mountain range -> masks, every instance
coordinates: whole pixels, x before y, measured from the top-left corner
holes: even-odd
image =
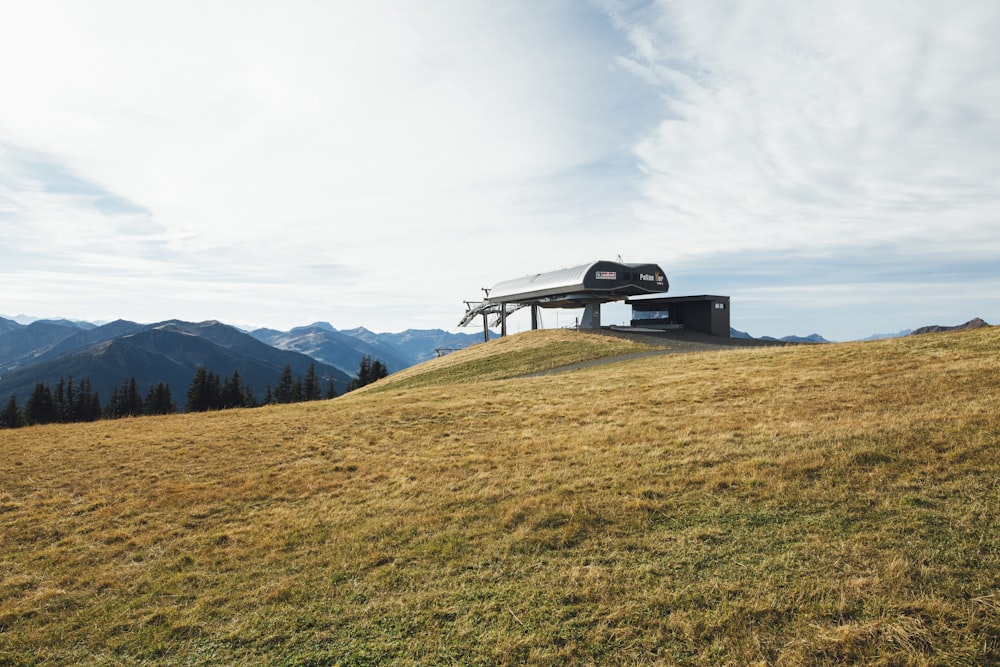
[[[929,333],[970,329],[991,326],[978,316],[962,324],[951,326],[933,325],[921,327],[915,330],[907,329],[893,333],[887,333],[873,334],[858,341],[869,341]],[[760,336],[759,340],[779,341],[797,343],[826,343],[833,342],[823,338],[818,332],[807,336],[799,336],[791,335],[778,338],[767,336]],[[749,333],[730,327],[730,336],[734,338],[754,339]]]
[[[183,397],[199,366],[224,378],[238,371],[244,385],[251,387],[260,400],[268,386],[275,387],[285,366],[290,366],[294,376],[304,376],[312,363],[323,387],[332,379],[338,394],[345,391],[365,355],[382,360],[392,372],[435,356],[435,350],[460,349],[480,340],[479,335],[453,334],[439,330],[409,331],[397,334],[377,334],[362,328],[340,333],[324,322],[283,332],[264,329],[249,332],[215,321],[195,323],[173,320],[147,325],[121,320],[101,325],[63,320],[40,320],[25,324],[0,317],[0,401],[13,394],[23,403],[40,382],[52,387],[62,378],[87,379],[103,401],[124,381],[134,377],[141,392],[162,381],[171,387],[176,402],[183,404]]]
[[[316,363],[315,370],[324,385],[331,379],[338,391],[343,391],[350,379],[349,375],[329,365],[316,362],[305,354],[273,348],[234,328],[214,321],[194,323],[173,320],[149,325],[119,320],[90,330],[71,323],[37,322],[0,333],[0,399],[13,394],[24,402],[39,382],[53,387],[61,378],[90,381],[94,391],[105,401],[123,381],[134,378],[142,394],[150,386],[163,382],[171,387],[175,400],[183,405],[185,393],[200,366],[225,378],[238,371],[244,385],[251,387],[260,400],[267,386],[275,387],[285,366],[290,366],[294,375],[304,376],[311,364]]]
[[[910,335],[916,335],[946,331],[951,331],[973,329],[981,328],[991,326],[981,318],[977,317],[962,324],[954,326],[931,325],[922,327],[912,331]]]
[[[780,338],[776,338],[769,336],[761,336],[756,340],[778,341],[794,343],[827,343],[832,342],[827,340],[817,333],[806,336],[801,336],[791,335]],[[752,340],[756,338],[747,333],[730,327],[730,337],[735,338]]]
[[[141,392],[161,381],[171,386],[176,401],[180,404],[199,366],[224,378],[238,371],[245,386],[250,386],[260,400],[268,386],[275,387],[285,366],[290,366],[294,375],[303,377],[312,363],[323,386],[331,379],[337,392],[343,394],[365,355],[382,361],[392,373],[439,355],[480,342],[480,334],[457,334],[438,329],[405,331],[397,333],[377,333],[361,328],[340,331],[323,321],[285,331],[262,328],[248,332],[216,321],[193,323],[173,320],[147,325],[119,319],[102,325],[68,320],[37,320],[26,324],[0,316],[0,402],[14,393],[23,403],[39,382],[54,386],[60,378],[87,379],[103,401],[124,381],[134,377]],[[899,333],[873,335],[870,339],[988,326],[982,319],[976,318],[958,326],[946,327],[937,325]],[[807,336],[787,336],[777,340],[802,343],[827,343],[818,333]],[[753,338],[747,332],[731,329],[732,337]]]
[[[339,331],[326,322],[318,322],[307,326],[294,328],[286,332],[269,329],[259,329],[248,332],[254,338],[280,349],[304,353],[317,360],[353,374],[357,371],[361,358],[366,355],[379,359],[385,364],[390,373],[398,371],[452,350],[461,349],[481,341],[481,334],[452,333],[438,329],[424,330],[411,329],[398,333],[374,333],[362,327]]]

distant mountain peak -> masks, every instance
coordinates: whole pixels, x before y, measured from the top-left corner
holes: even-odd
[[[482,334],[452,333],[439,329],[416,330],[412,329],[396,333],[375,333],[364,327],[358,327],[348,330],[334,328],[323,322],[318,322],[311,325],[293,328],[286,333],[268,329],[259,329],[250,333],[258,340],[282,349],[299,351],[349,373],[354,373],[358,369],[360,360],[365,356],[381,360],[392,373],[434,357],[438,348],[460,349],[480,341]]]
[[[910,335],[916,335],[939,332],[965,330],[982,328],[992,326],[978,317],[976,317],[962,324],[953,326],[931,325],[918,328],[911,332]]]
[[[305,326],[295,327],[286,332],[280,332],[282,333],[298,335],[313,335],[320,334],[324,335],[328,333],[337,333],[337,331],[331,327],[322,326],[323,323],[315,323]]]
[[[807,336],[798,336],[792,335],[781,338],[782,341],[789,342],[814,343],[828,343],[830,342],[818,333],[814,333]]]
[[[818,333],[814,333],[807,336],[790,335],[779,338],[768,336],[761,336],[758,340],[777,341],[792,343],[827,343],[831,342]],[[731,328],[730,329],[730,337],[742,339],[755,339],[749,333]]]
[[[882,333],[874,334],[859,340],[864,341],[871,341],[902,337],[908,335],[913,331],[910,329],[905,329],[900,331],[892,333]]]

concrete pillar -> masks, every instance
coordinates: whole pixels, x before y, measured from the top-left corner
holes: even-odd
[[[580,328],[585,329],[593,329],[600,328],[601,324],[600,310],[601,306],[599,302],[592,304],[586,304]]]

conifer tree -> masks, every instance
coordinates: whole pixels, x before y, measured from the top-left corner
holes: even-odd
[[[374,360],[368,355],[364,355],[361,360],[358,374],[350,383],[348,387],[349,391],[368,385],[388,375],[387,367],[379,360]]]
[[[220,390],[220,404],[223,409],[227,409],[234,406],[231,405],[232,393],[232,385],[229,377],[222,378],[222,384]]]
[[[274,396],[275,401],[280,404],[291,403],[294,397],[294,381],[290,364],[286,364],[280,377]]]
[[[358,374],[352,383],[352,388],[355,389],[366,385],[370,383],[372,359],[369,355],[364,355],[360,361]]]
[[[118,413],[119,404],[118,391],[117,387],[112,387],[108,402],[103,411],[103,417],[107,419],[115,419],[121,417]]]
[[[136,379],[132,378],[124,379],[119,387],[113,387],[109,401],[104,411],[104,418],[115,419],[138,416],[144,414],[144,406],[142,398],[138,390]]]
[[[151,415],[173,414],[177,408],[173,401],[171,391],[168,384],[161,382],[155,386],[151,385],[150,386],[145,403],[146,414]]]
[[[130,416],[138,416],[143,414],[143,402],[137,387],[136,379],[133,377],[127,381],[123,381],[123,393],[125,397],[125,415]]]
[[[16,396],[12,394],[9,399],[4,409],[0,414],[0,428],[18,428],[24,425],[24,416],[16,400]]]
[[[52,393],[52,397],[54,408],[55,421],[64,423],[71,421],[70,407],[66,399],[65,382],[61,376]]]
[[[70,375],[66,381],[65,396],[65,402],[62,411],[61,419],[65,422],[72,422],[81,421],[77,412],[77,397],[74,388],[72,375]],[[59,381],[62,382],[61,376]]]
[[[209,401],[208,396],[208,373],[204,367],[199,366],[186,395],[187,400],[185,407],[185,412],[199,412],[208,410]]]
[[[89,407],[85,408],[85,411],[87,415],[87,421],[95,421],[100,419],[102,413],[100,400],[98,392],[93,392],[93,394],[89,396]]]
[[[101,417],[101,408],[99,399],[93,391],[91,383],[89,379],[83,379],[75,392],[70,393],[71,401],[71,421],[80,422],[88,422],[95,421]],[[68,386],[72,386],[72,379],[70,379]]]
[[[94,396],[89,379],[82,379],[78,385],[74,383],[72,376],[66,378],[60,377],[52,394],[55,421],[65,423],[93,421],[101,417],[99,398],[95,403]]]
[[[237,369],[234,369],[232,377],[224,379],[221,391],[221,407],[224,409],[240,407],[244,407],[244,390],[242,382]]]
[[[219,375],[213,372],[208,372],[207,377],[206,393],[208,410],[216,410],[222,408],[222,383]]]
[[[252,407],[257,407],[258,404],[253,392],[252,388],[248,385],[244,385],[244,392],[242,402],[243,407],[254,408]]]
[[[303,387],[303,400],[308,401],[314,401],[318,400],[322,397],[320,384],[316,374],[315,362],[311,362],[306,374]]]
[[[337,395],[333,379],[329,378],[327,388],[325,396],[326,399],[334,399]]]
[[[24,416],[26,423],[30,425],[39,424],[46,424],[55,422],[58,418],[55,404],[53,400],[51,390],[43,383],[37,383],[31,396],[26,403]]]

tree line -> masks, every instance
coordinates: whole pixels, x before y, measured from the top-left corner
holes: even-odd
[[[159,415],[179,412],[170,387],[162,382],[150,386],[143,397],[134,378],[123,380],[120,386],[112,388],[108,402],[103,408],[97,392],[93,390],[89,378],[75,383],[72,377],[65,379],[61,377],[53,389],[39,381],[22,409],[12,394],[0,414],[0,428],[17,428],[22,426],[53,423],[88,422],[100,419],[115,419],[145,415]],[[196,412],[330,399],[337,396],[332,378],[328,379],[324,388],[312,362],[304,377],[294,377],[290,365],[285,366],[275,387],[267,386],[262,401],[258,401],[251,387],[244,383],[237,369],[229,377],[223,377],[202,367],[198,368],[185,396],[184,412]],[[348,385],[348,392],[388,375],[387,369],[381,361],[366,355],[362,359],[358,374]]]

